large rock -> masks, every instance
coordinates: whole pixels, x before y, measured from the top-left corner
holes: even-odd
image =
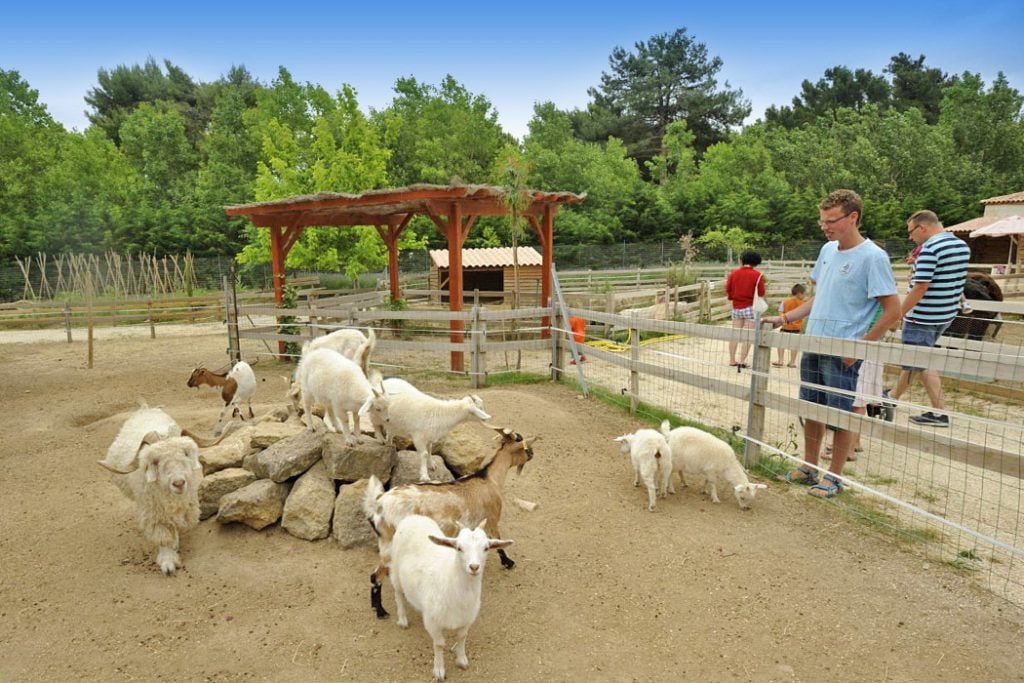
[[[286,422],[264,421],[256,424],[253,431],[251,439],[253,448],[259,450],[267,448],[281,440],[295,435],[305,427],[291,421]]]
[[[363,438],[354,446],[347,445],[342,435],[332,433],[324,436],[322,453],[328,476],[338,480],[352,482],[367,478],[372,474],[386,484],[390,480],[395,461],[395,454],[393,449],[371,439]]]
[[[368,481],[365,479],[354,483],[341,486],[334,507],[332,536],[344,550],[360,546],[365,547],[376,547],[376,535],[366,516],[362,506]]]
[[[268,479],[261,479],[222,497],[217,519],[220,523],[240,522],[254,529],[259,530],[277,521],[280,517],[290,488],[289,484],[276,483]]]
[[[330,532],[330,525],[335,503],[335,481],[328,476],[322,461],[319,461],[296,481],[284,505],[281,526],[293,535],[306,540],[315,540],[326,538]]]
[[[218,512],[222,497],[256,481],[257,477],[249,471],[242,468],[233,467],[220,470],[203,478],[198,491],[201,510],[199,519],[207,519]]]
[[[391,484],[392,488],[400,485],[420,482],[419,475],[420,459],[418,454],[414,451],[398,451],[397,456],[397,463],[392,472]],[[428,474],[431,481],[440,482],[449,482],[454,480],[452,473],[448,470],[443,459],[436,455],[430,455],[428,459]]]
[[[200,449],[200,460],[203,468],[204,476],[228,468],[241,467],[245,457],[251,453],[251,436],[254,429],[254,425],[246,425],[231,434],[218,444],[207,448]]]
[[[492,459],[497,449],[497,443],[494,438],[495,431],[483,429],[477,424],[471,423],[465,423],[457,426],[452,430],[434,447],[433,451],[442,457],[449,468],[459,477],[477,472]]]
[[[246,459],[245,466],[261,478],[267,478],[279,483],[303,473],[320,459],[323,446],[323,434],[304,430],[280,440],[263,450]]]

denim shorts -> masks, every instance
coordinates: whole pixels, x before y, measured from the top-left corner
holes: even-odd
[[[847,411],[852,411],[855,392],[862,360],[858,359],[848,368],[844,365],[842,357],[805,352],[802,356],[800,366],[801,386],[799,392],[799,399]],[[831,392],[811,386],[806,386],[805,383],[826,386],[850,392],[849,395]]]
[[[942,324],[922,324],[906,320],[903,324],[901,337],[904,344],[928,347],[935,347],[939,338],[946,330],[950,325],[952,321]],[[901,369],[913,372],[922,369],[917,367],[904,365]]]

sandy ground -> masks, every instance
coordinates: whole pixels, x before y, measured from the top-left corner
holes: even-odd
[[[642,425],[635,419],[552,384],[480,390],[495,421],[541,437],[534,461],[507,485],[509,494],[541,503],[533,514],[508,507],[502,534],[515,540],[516,569],[505,572],[493,558],[486,573],[483,610],[469,637],[470,670],[458,671],[449,655],[449,680],[504,681],[818,680],[985,681],[1022,680],[1024,612],[983,591],[952,569],[909,553],[795,487],[773,483],[751,512],[741,512],[730,499],[717,506],[692,489],[682,490],[648,514],[643,490],[634,489],[628,460],[610,439]],[[429,681],[431,649],[418,617],[408,631],[374,617],[368,601],[368,574],[376,562],[372,549],[342,551],[331,541],[311,543],[295,539],[275,525],[261,532],[206,520],[183,543],[184,570],[170,579],[161,575],[132,521],[132,508],[95,463],[139,398],[164,407],[187,426],[211,427],[220,408],[214,391],[185,388],[191,366],[224,359],[225,338],[219,330],[178,338],[165,329],[155,339],[119,334],[98,345],[94,369],[87,370],[84,342],[3,343],[0,365],[4,420],[0,501],[0,681],[134,680]],[[280,367],[260,362],[259,410],[281,401]],[[436,381],[426,388],[453,395],[466,392],[466,383]],[[385,586],[385,606],[393,611],[391,586]]]

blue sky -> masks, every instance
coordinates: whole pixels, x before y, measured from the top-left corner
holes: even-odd
[[[168,58],[199,81],[215,80],[235,64],[243,64],[259,79],[268,83],[284,65],[297,80],[315,82],[334,92],[345,82],[354,86],[363,109],[386,107],[396,78],[411,75],[423,82],[438,83],[448,72],[472,92],[485,95],[495,107],[504,128],[518,137],[526,132],[534,102],[552,100],[561,109],[586,106],[587,88],[598,84],[612,50],[683,26],[724,62],[720,79],[742,89],[754,108],[751,121],[772,104],[788,104],[805,78],[817,80],[826,68],[839,64],[880,72],[898,51],[927,56],[926,63],[950,73],[977,72],[989,83],[1001,69],[1014,87],[1024,92],[1024,3],[1017,1],[902,3],[870,0],[854,3],[641,2],[539,3],[339,3],[197,3],[189,0],[175,3],[54,3],[20,2],[8,5],[0,16],[0,68],[20,71],[58,121],[81,130],[86,126],[84,94],[96,84],[97,69]]]

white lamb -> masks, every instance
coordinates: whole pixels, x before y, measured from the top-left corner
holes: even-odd
[[[768,488],[765,484],[750,483],[745,471],[737,459],[733,450],[726,442],[700,429],[684,426],[671,430],[668,420],[662,422],[661,432],[667,439],[673,452],[673,471],[679,473],[682,486],[686,487],[688,475],[699,474],[705,478],[705,490],[710,490],[711,501],[716,504],[720,502],[717,493],[717,481],[722,478],[731,485],[740,508],[746,510],[754,499],[758,490]],[[670,480],[669,491],[675,493]]]
[[[388,424],[387,428],[388,438],[398,437],[411,439],[420,457],[420,481],[429,480],[428,464],[431,446],[442,439],[457,425],[475,418],[486,422],[492,417],[482,410],[483,402],[478,396],[472,395],[457,399],[439,399],[425,394],[406,381],[396,378],[387,378],[383,383],[387,405]]]
[[[202,473],[196,441],[191,436],[182,436],[183,430],[162,410],[143,406],[125,422],[100,465],[115,473],[114,481],[124,494],[136,502],[138,524],[145,538],[158,547],[156,562],[164,574],[171,575],[181,564],[178,553],[180,534],[198,524],[200,511],[198,491]]]
[[[336,430],[342,432],[347,443],[352,444],[358,439],[350,432],[349,419],[351,414],[357,432],[359,424],[359,415],[370,414],[376,438],[383,443],[384,438],[382,429],[389,423],[388,399],[371,385],[357,362],[346,358],[332,349],[317,349],[303,355],[296,372],[296,378],[300,388],[301,400],[310,431],[316,430],[312,409],[313,404],[321,404],[325,410],[325,423],[329,420]]]
[[[634,487],[638,486],[641,478],[647,488],[649,501],[648,510],[654,512],[656,505],[656,496],[664,497],[671,484],[670,479],[672,471],[673,453],[664,436],[655,429],[640,429],[634,433],[616,437],[615,441],[620,443],[622,452],[630,453],[634,472]]]
[[[465,643],[469,627],[475,622],[480,608],[482,581],[488,550],[505,548],[512,544],[511,540],[490,540],[483,529],[484,521],[474,529],[462,528],[455,538],[444,536],[436,521],[424,516],[410,515],[400,523],[393,539],[390,577],[395,593],[399,627],[408,628],[406,601],[422,614],[424,626],[433,641],[434,657],[433,673],[436,679],[444,680],[446,675],[444,662],[445,630],[456,631],[455,652],[457,666],[464,669],[469,666]]]

